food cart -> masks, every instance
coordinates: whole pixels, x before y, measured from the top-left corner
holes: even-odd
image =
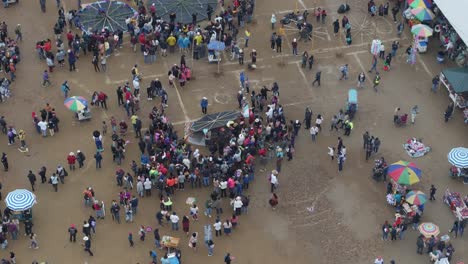
[[[446,88],[449,93],[449,97],[454,103],[458,108],[463,109],[468,106],[467,98],[468,100],[468,86],[465,84],[468,83],[468,68],[449,68],[444,70],[440,74],[440,80],[439,85],[443,84]]]
[[[175,237],[169,236],[165,235],[167,236],[163,236],[161,240],[161,245],[166,248],[167,248],[168,252],[168,254],[171,253],[177,249],[179,245],[180,239]]]
[[[468,208],[466,204],[468,201],[468,196],[465,196],[463,199],[461,194],[457,192],[452,192],[447,188],[443,197],[443,201],[448,205],[455,217],[459,220],[468,219]]]
[[[358,101],[357,90],[355,89],[350,89],[348,92],[348,98],[346,108],[347,111],[350,119],[351,120],[353,119],[356,112],[357,112],[358,106]]]
[[[5,202],[8,209],[11,210],[11,216],[13,219],[17,219],[21,221],[32,220],[32,208],[37,202],[36,197],[33,193],[28,190],[24,189],[18,189],[8,193],[5,199]]]

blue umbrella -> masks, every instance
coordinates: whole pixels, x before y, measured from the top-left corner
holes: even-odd
[[[5,202],[8,208],[14,211],[23,211],[32,208],[36,202],[36,197],[33,193],[28,190],[24,189],[18,189],[9,193],[8,194],[5,199]]]
[[[458,148],[453,148],[448,154],[448,160],[452,165],[457,167],[460,168],[468,168],[468,148],[460,147],[456,147]]]
[[[211,50],[221,51],[225,50],[225,44],[224,42],[212,40],[212,42],[211,40],[207,46],[208,49]]]

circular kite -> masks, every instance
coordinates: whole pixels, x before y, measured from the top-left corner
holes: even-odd
[[[78,14],[79,20],[79,25],[83,31],[89,32],[100,31],[106,28],[109,30],[114,32],[118,30],[127,31],[127,27],[125,21],[128,17],[132,17],[136,16],[137,12],[132,8],[128,4],[116,1],[100,1],[89,4],[85,6],[80,10]]]
[[[170,14],[175,14],[176,16],[175,22],[176,21],[184,24],[188,24],[192,23],[192,14],[196,14],[197,22],[208,18],[207,13],[207,9],[209,5],[213,9],[213,15],[217,4],[217,0],[148,0],[148,7],[155,3],[156,9],[156,14],[162,17],[164,20],[169,21]]]

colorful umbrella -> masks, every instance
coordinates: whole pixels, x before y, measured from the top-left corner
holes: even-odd
[[[423,7],[417,7],[419,8],[415,8],[410,11],[418,20],[423,21],[431,20],[435,17],[434,16],[431,11]]]
[[[28,190],[24,189],[18,189],[9,193],[8,194],[5,199],[5,202],[8,208],[14,211],[23,211],[32,208],[36,203],[36,197],[33,193]]]
[[[422,171],[417,167],[415,163],[411,162],[402,161],[398,161],[398,162],[391,164],[388,168],[388,174],[393,180],[399,184],[406,185],[411,185],[420,181],[421,173]]]
[[[422,24],[417,24],[419,25],[414,25],[411,29],[412,34],[418,37],[428,37],[432,36],[433,32],[433,29],[426,25]]]
[[[410,7],[415,8],[422,7],[427,8],[431,8],[432,6],[432,1],[430,0],[408,0],[408,3]]]
[[[73,96],[68,98],[64,101],[64,105],[69,109],[75,112],[85,109],[88,105],[88,102],[84,97],[80,96]]]
[[[468,168],[468,148],[458,147],[457,148],[453,148],[448,154],[448,160],[452,165],[457,167],[460,168]]]
[[[421,234],[427,238],[429,238],[432,236],[434,236],[435,237],[439,235],[440,231],[438,226],[432,223],[428,222],[424,223],[421,223],[418,228]]]
[[[422,192],[420,191],[410,191],[406,196],[406,201],[411,204],[416,205],[420,205],[424,204],[427,200],[427,196]]]

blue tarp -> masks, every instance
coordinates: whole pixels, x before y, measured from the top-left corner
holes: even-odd
[[[211,40],[207,46],[208,50],[212,50],[221,51],[225,50],[225,46],[224,42],[212,40],[212,42]]]

